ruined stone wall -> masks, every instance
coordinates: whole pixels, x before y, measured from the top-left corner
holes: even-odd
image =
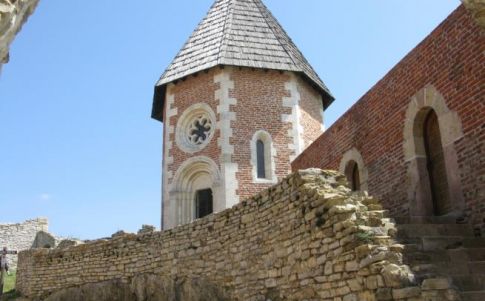
[[[8,62],[9,58],[9,47],[16,35],[32,13],[38,4],[38,0],[0,0],[0,73],[3,64]]]
[[[345,185],[346,179],[336,172],[311,169],[293,174],[275,186],[227,210],[170,230],[136,235],[129,234],[118,236],[110,240],[101,240],[62,250],[33,250],[21,252],[16,287],[24,296],[49,300],[66,300],[67,296],[84,296],[82,300],[113,300],[105,288],[131,295],[120,296],[119,300],[175,300],[167,296],[178,293],[178,300],[192,301],[198,300],[211,289],[214,297],[209,300],[242,300],[246,301],[267,300],[377,300],[422,300],[414,298],[429,294],[432,286],[416,286],[408,267],[402,265],[402,245],[394,245],[391,236],[395,230],[376,200],[364,194],[353,194]],[[443,294],[450,295],[449,286],[440,286],[427,300],[449,300]]]
[[[294,170],[311,167],[337,169],[345,163],[345,154],[351,152],[357,154],[362,163],[359,167],[362,181],[368,186],[369,193],[381,199],[385,208],[390,210],[393,217],[407,217],[411,215],[426,215],[424,207],[421,186],[427,179],[422,148],[422,133],[419,129],[420,114],[431,108],[437,112],[445,157],[451,199],[465,205],[462,209],[472,224],[485,230],[485,124],[484,85],[485,55],[485,33],[476,23],[471,14],[461,5],[422,42],[413,50],[306,150],[292,164]]]
[[[38,219],[28,220],[22,223],[0,223],[0,248],[6,247],[11,250],[15,250],[19,251],[31,249],[38,231],[48,231],[48,220],[44,218],[36,218]],[[7,258],[11,268],[16,269],[17,265],[17,256],[13,255],[9,255]]]

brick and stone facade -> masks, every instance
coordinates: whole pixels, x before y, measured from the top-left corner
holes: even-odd
[[[217,0],[207,15],[163,75],[155,89],[153,117],[164,122],[162,228],[167,229],[193,221],[198,215],[197,191],[210,189],[212,194],[211,210],[217,212],[224,210],[276,183],[291,172],[291,161],[324,132],[323,112],[333,99],[328,90],[271,14],[260,0]],[[256,143],[263,143],[264,160],[258,161]],[[258,164],[263,164],[264,176],[258,174]],[[246,58],[244,53],[252,53]]]
[[[444,175],[451,204],[448,216],[462,222],[467,222],[485,231],[485,104],[484,99],[485,45],[484,32],[465,8],[461,5],[450,16],[370,90],[303,153],[293,163],[293,169],[316,167],[344,170],[345,163],[352,157],[361,157],[359,164],[361,179],[365,176],[365,183],[370,193],[382,199],[384,207],[390,210],[391,214],[404,220],[424,220],[432,214],[429,201],[430,190],[423,133],[423,124],[427,113],[432,111],[437,115],[445,165]]]
[[[193,194],[195,189],[212,188],[214,196],[214,208],[216,212],[228,208],[270,186],[291,172],[291,162],[299,153],[322,133],[322,116],[323,108],[321,96],[308,84],[297,75],[290,72],[233,67],[216,68],[207,71],[170,85],[167,90],[164,124],[164,180],[163,191],[164,203],[163,212],[164,228],[170,228],[193,220]],[[215,129],[209,142],[202,149],[191,152],[183,149],[177,139],[182,122],[191,111],[203,107],[214,114]],[[272,167],[267,179],[259,179],[255,177],[252,151],[254,142],[253,137],[258,131],[265,131],[271,141],[267,146],[272,149],[272,156],[268,160]],[[178,206],[182,201],[184,206]]]

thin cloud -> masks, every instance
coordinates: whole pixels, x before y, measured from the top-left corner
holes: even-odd
[[[40,194],[40,199],[44,201],[50,200],[52,197],[52,195],[48,193],[44,193]]]

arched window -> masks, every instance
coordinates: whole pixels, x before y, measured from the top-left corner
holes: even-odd
[[[253,136],[251,143],[251,161],[253,181],[255,183],[274,183],[277,181],[275,171],[275,161],[276,151],[273,146],[271,137],[268,132],[262,130],[258,130]]]
[[[265,148],[264,143],[262,140],[258,139],[256,144],[257,158],[257,178],[262,179],[266,178],[265,163]]]

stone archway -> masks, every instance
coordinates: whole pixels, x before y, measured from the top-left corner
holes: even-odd
[[[407,167],[407,182],[410,216],[416,218],[437,215],[461,215],[464,209],[464,203],[458,169],[458,163],[454,142],[463,137],[463,132],[460,119],[457,113],[448,108],[443,97],[432,85],[428,85],[412,97],[406,112],[406,116],[404,128],[404,141],[403,145],[405,160]],[[430,169],[430,151],[434,153],[441,151],[440,170]],[[437,210],[436,198],[446,198],[444,208]],[[441,197],[436,196],[433,204],[433,196],[437,188]],[[439,187],[432,183],[433,177],[439,181]],[[430,118],[436,118],[435,124],[430,124]],[[441,147],[435,144],[441,141]],[[430,134],[434,137],[424,137]],[[433,150],[429,149],[433,143]]]
[[[362,156],[358,150],[354,147],[346,152],[343,156],[340,163],[339,169],[340,173],[344,174],[347,178],[352,187],[353,190],[357,190],[368,191],[368,172],[363,160]],[[355,183],[358,179],[359,183]]]
[[[221,177],[220,172],[215,162],[210,158],[202,156],[197,156],[187,160],[180,166],[175,175],[169,191],[169,198],[171,206],[170,210],[174,226],[191,222],[196,218],[196,192],[211,189],[213,200],[213,210],[216,212],[225,209],[222,196]]]

